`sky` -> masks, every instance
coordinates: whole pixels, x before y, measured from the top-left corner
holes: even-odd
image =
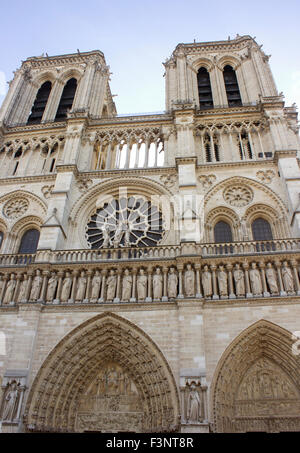
[[[164,69],[162,62],[169,58],[178,43],[184,43],[223,40],[238,35],[251,35],[260,44],[267,55],[271,54],[270,63],[278,90],[285,95],[286,106],[295,102],[300,108],[300,52],[299,48],[300,0],[251,0],[245,3],[238,0],[184,0],[109,0],[64,0],[47,2],[39,0],[14,0],[9,2],[2,2],[1,8],[0,47],[0,105],[8,88],[7,82],[13,78],[13,71],[20,67],[21,61],[31,56],[39,56],[46,52],[50,56],[98,49],[102,51],[112,73],[110,84],[115,103],[119,114],[163,111],[165,107],[164,80]]]

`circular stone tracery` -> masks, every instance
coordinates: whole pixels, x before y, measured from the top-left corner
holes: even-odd
[[[3,212],[6,217],[12,219],[17,218],[23,215],[28,210],[29,204],[28,200],[25,198],[19,198],[17,199],[10,200],[4,205],[3,210]]]
[[[232,206],[241,207],[245,206],[251,202],[253,198],[253,194],[252,192],[248,187],[244,186],[233,186],[235,187],[230,187],[224,190],[223,195],[225,201]]]
[[[148,200],[140,196],[131,196],[127,198],[114,199],[105,203],[93,213],[86,226],[86,232],[85,236],[89,246],[93,249],[112,247],[116,248],[119,247],[136,246],[141,247],[157,245],[161,241],[164,231],[162,215],[160,210]]]

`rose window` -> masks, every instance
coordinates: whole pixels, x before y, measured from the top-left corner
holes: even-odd
[[[248,187],[244,186],[233,186],[235,187],[230,187],[225,190],[224,189],[223,196],[224,198],[227,203],[233,206],[240,207],[241,207],[245,206],[251,202],[253,198],[253,194],[252,192]]]
[[[115,247],[136,247],[155,246],[161,241],[164,231],[162,215],[161,211],[149,201],[141,197],[133,196],[126,198],[114,199],[105,203],[93,213],[86,226],[86,239],[91,249]]]
[[[16,198],[18,199],[11,200],[6,203],[3,209],[4,214],[7,218],[11,218],[12,219],[17,218],[23,215],[28,210],[29,204],[28,200],[24,198]]]

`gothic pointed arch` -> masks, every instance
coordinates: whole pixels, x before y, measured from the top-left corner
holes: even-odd
[[[120,431],[159,432],[176,430],[179,411],[179,403],[178,394],[173,374],[163,354],[147,334],[130,322],[113,313],[105,313],[88,320],[73,330],[63,338],[46,358],[34,380],[27,401],[24,419],[27,430],[44,431],[83,432],[87,425],[89,430],[110,432],[114,430]]]
[[[293,339],[292,334],[283,328],[266,320],[260,320],[242,332],[226,349],[218,363],[211,386],[211,405],[213,421],[213,428],[214,432],[283,431],[298,431],[300,427],[299,409],[300,405],[300,356],[293,354]]]

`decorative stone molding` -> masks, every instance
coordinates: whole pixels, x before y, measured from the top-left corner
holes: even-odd
[[[198,181],[200,182],[204,189],[208,189],[213,185],[217,178],[216,177],[214,174],[209,174],[211,175],[202,175],[198,177]]]
[[[29,207],[29,201],[25,198],[18,198],[16,199],[10,200],[6,202],[3,208],[3,213],[7,218],[12,219],[16,219],[24,215],[27,211]]]
[[[93,180],[89,178],[80,177],[77,181],[77,186],[80,192],[84,192],[90,188],[93,184]]]
[[[269,184],[271,183],[275,175],[274,171],[272,170],[267,170],[265,171],[261,170],[256,173],[256,176],[262,183]]]
[[[252,201],[253,197],[253,193],[251,189],[246,186],[234,186],[228,188],[223,191],[223,197],[226,202],[232,206],[238,207],[242,207],[247,205]]]
[[[177,176],[175,175],[161,175],[160,178],[159,178],[163,185],[168,188],[172,188],[177,182]]]
[[[53,189],[54,189],[54,185],[47,185],[42,187],[41,191],[44,197],[47,199],[51,197]]]

